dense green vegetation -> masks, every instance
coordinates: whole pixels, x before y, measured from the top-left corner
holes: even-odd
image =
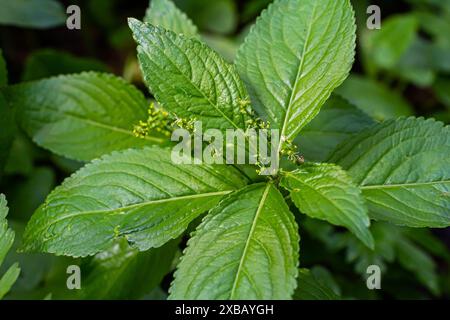
[[[450,294],[449,252],[450,198],[450,40],[450,2],[428,0],[382,1],[380,30],[367,29],[367,1],[305,0],[246,1],[152,0],[147,8],[117,0],[80,1],[82,30],[67,30],[64,4],[50,0],[23,6],[0,0],[0,130],[0,298],[17,299],[320,299],[447,298]],[[264,165],[176,164],[171,158],[170,132],[179,127],[192,130],[193,119],[201,121],[206,129],[278,129],[283,139],[276,152],[282,156],[281,168],[271,175],[260,175]],[[371,264],[381,267],[381,290],[369,290],[365,284]],[[81,289],[69,290],[67,267],[75,265],[81,267]],[[30,41],[17,41],[17,33]]]

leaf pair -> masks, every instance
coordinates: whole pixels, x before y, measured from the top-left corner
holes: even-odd
[[[300,130],[317,115],[321,107],[334,89],[342,83],[349,73],[354,58],[355,40],[355,24],[353,12],[349,0],[339,1],[325,0],[321,1],[279,0],[263,12],[239,51],[236,62],[241,75],[248,85],[255,108],[265,119],[269,120],[273,128],[278,128],[286,139],[294,139]]]
[[[288,139],[293,139],[296,135],[319,111],[322,105],[332,92],[346,77],[353,61],[355,41],[355,29],[353,13],[349,1],[338,2],[329,0],[304,2],[297,0],[278,0],[264,12],[239,51],[236,63],[239,73],[247,83],[253,102],[253,107]],[[233,66],[227,64],[210,49],[196,40],[179,36],[148,24],[144,24],[136,20],[130,20],[129,23],[138,44],[139,60],[147,83],[152,92],[165,108],[182,117],[195,117],[203,121],[208,128],[245,128],[245,120],[239,113],[239,102],[247,98],[247,94],[236,73]],[[180,32],[185,28],[169,26]]]

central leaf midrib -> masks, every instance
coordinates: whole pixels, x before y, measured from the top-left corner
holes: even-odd
[[[283,138],[287,127],[288,118],[293,104],[293,99],[298,85],[300,81],[299,81],[302,74],[305,60],[305,53],[309,44],[311,34],[312,26],[312,21],[315,15],[316,7],[318,2],[314,2],[312,12],[309,20],[308,29],[305,39],[301,54],[301,58],[292,90],[290,95],[288,104],[284,118],[283,124],[281,129],[281,133],[280,137]],[[278,153],[280,152],[283,144],[283,140],[278,147]]]
[[[133,133],[132,131],[123,128],[102,123],[98,121],[87,118],[70,112],[64,111],[59,113],[65,116],[74,118],[82,122],[85,122],[93,126],[106,129],[115,132],[131,136],[137,139],[138,139]],[[151,141],[159,143],[163,143],[164,141],[165,140],[159,138],[150,136],[147,136],[143,138],[146,140]]]
[[[226,195],[234,190],[225,190],[227,191],[222,191],[190,195],[156,200],[151,200],[122,207],[111,209],[95,210],[87,211],[73,212],[67,213],[57,219],[53,220],[49,224],[45,225],[36,232],[38,233],[42,231],[55,224],[70,218],[86,215],[97,214],[102,214],[102,213],[110,215],[118,212],[125,211],[136,208],[142,207],[153,204],[164,203],[181,200],[192,199],[211,196]]]
[[[71,114],[68,114],[68,116],[74,117],[82,121],[84,121],[94,126],[96,126],[102,128],[109,129],[109,130],[123,134],[129,135],[133,137],[137,138],[133,133],[133,132],[126,129],[114,126],[109,125],[99,122],[86,118]],[[149,136],[145,136],[143,139],[160,143],[164,143],[164,140],[156,137]]]
[[[450,183],[450,180],[443,180],[439,181],[421,182],[406,183],[402,184],[398,184],[374,185],[364,185],[360,186],[361,190],[381,189],[395,188],[408,187],[417,187],[431,185],[436,185],[441,184]]]
[[[250,229],[245,245],[240,261],[238,267],[230,294],[230,299],[233,299],[234,294],[236,290],[238,282],[240,278],[241,271],[245,260],[246,260],[246,257],[250,241],[254,233],[259,216],[267,197],[271,184],[269,183],[268,183],[264,190],[264,191],[261,198]]]

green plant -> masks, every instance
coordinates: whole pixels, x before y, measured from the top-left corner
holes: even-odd
[[[319,0],[277,0],[262,13],[239,50],[234,64],[230,64],[204,43],[193,23],[168,0],[154,0],[143,22],[131,18],[128,23],[138,44],[138,57],[144,79],[158,105],[148,101],[135,87],[112,75],[91,72],[55,77],[6,87],[3,94],[16,112],[18,123],[41,147],[74,160],[91,161],[56,188],[32,216],[24,233],[22,251],[51,253],[76,258],[94,256],[89,267],[95,275],[107,262],[116,263],[122,259],[135,266],[135,272],[145,272],[141,266],[160,254],[164,262],[142,292],[154,287],[170,269],[170,263],[177,251],[177,241],[195,227],[177,267],[168,297],[175,299],[282,299],[317,297],[316,289],[326,298],[339,298],[331,284],[318,279],[321,273],[299,269],[299,230],[294,212],[348,229],[358,240],[347,234],[342,241],[363,252],[378,254],[379,246],[370,229],[370,218],[402,226],[443,228],[450,225],[450,128],[432,119],[405,117],[378,122],[332,93],[348,76],[354,59],[356,28],[351,1]],[[295,142],[307,161],[303,164],[287,162],[271,177],[261,177],[254,174],[258,168],[235,165],[177,165],[170,160],[170,144],[165,133],[171,122],[184,123],[194,118],[213,130],[242,129],[261,120],[269,122],[271,128],[280,130],[283,142],[276,153],[295,156]],[[406,236],[394,244],[402,261],[414,247]],[[124,287],[134,279],[119,271],[105,276]],[[81,295],[98,290],[102,286],[93,280]],[[321,148],[315,150],[312,141],[319,141]],[[250,105],[251,112],[241,110]],[[332,135],[337,130],[345,135]]]

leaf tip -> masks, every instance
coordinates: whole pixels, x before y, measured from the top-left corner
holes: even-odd
[[[370,231],[368,231],[368,236],[363,239],[361,239],[363,242],[369,249],[374,250],[375,248],[375,242],[373,237]]]
[[[143,23],[137,19],[132,17],[128,17],[130,18],[127,18],[127,21],[130,28],[132,30],[138,29]]]

